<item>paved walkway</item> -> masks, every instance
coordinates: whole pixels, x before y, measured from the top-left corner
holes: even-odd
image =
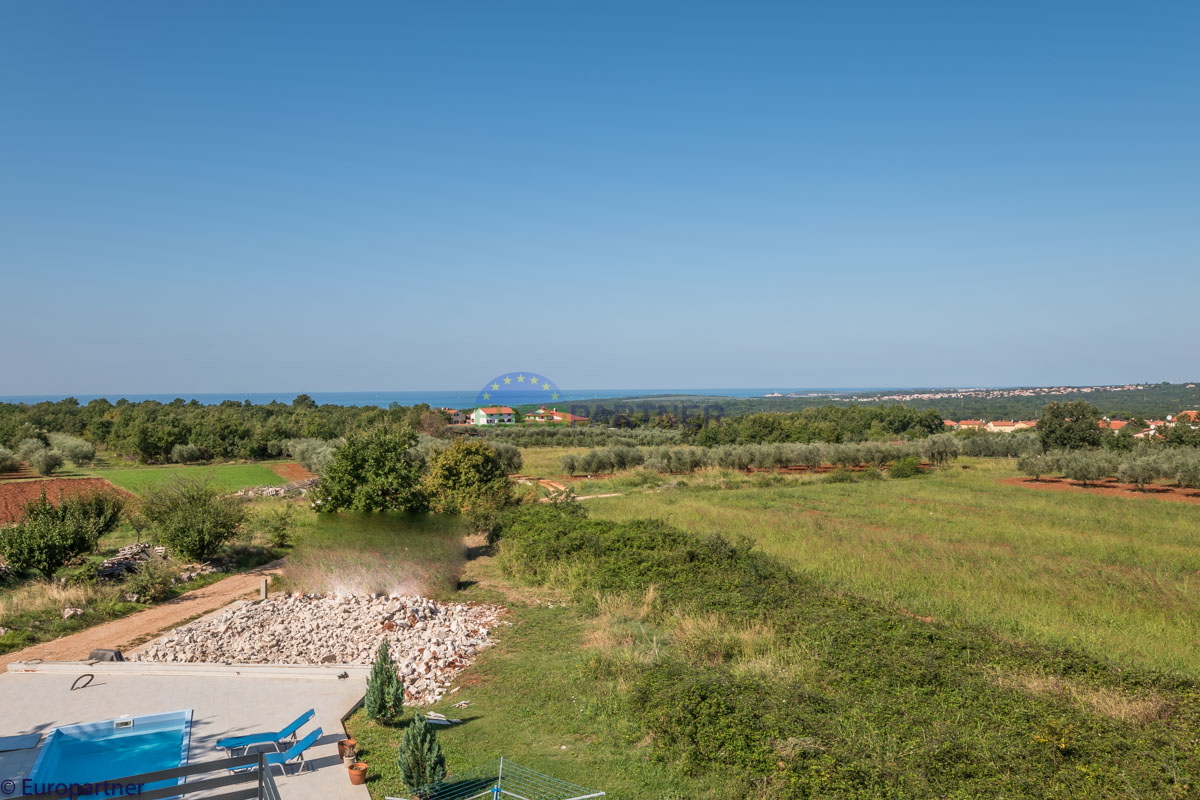
[[[217,738],[279,729],[309,707],[317,711],[313,720],[302,728],[302,734],[320,726],[324,733],[306,757],[314,769],[282,777],[274,769],[281,796],[287,800],[370,800],[366,786],[353,786],[337,753],[337,742],[345,736],[341,720],[361,701],[369,668],[358,666],[286,667],[273,666],[169,665],[128,662],[85,664],[64,663],[31,665],[35,672],[8,671],[0,675],[0,735],[46,734],[58,726],[186,709],[193,709],[188,761],[193,764],[220,759],[225,752],[214,748]],[[0,777],[17,780],[27,775],[37,757],[38,749],[0,753]],[[89,686],[71,691],[72,681],[85,672],[96,676]],[[118,777],[105,775],[96,780]]]
[[[276,561],[245,573],[234,575],[139,612],[55,640],[34,645],[22,650],[0,655],[0,671],[16,661],[69,661],[86,659],[93,649],[105,648],[127,650],[187,621],[221,608],[241,598],[258,592],[262,578],[278,573],[283,561]]]

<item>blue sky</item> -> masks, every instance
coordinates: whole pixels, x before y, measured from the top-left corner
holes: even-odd
[[[37,2],[0,4],[0,304],[6,324],[0,351],[0,394],[472,388],[505,370],[534,368],[565,387],[879,386],[1079,383],[1200,378],[1195,329],[1200,271],[1200,3],[965,3],[441,2],[437,3]]]

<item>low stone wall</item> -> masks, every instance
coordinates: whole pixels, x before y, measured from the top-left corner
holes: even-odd
[[[472,662],[478,651],[491,644],[490,629],[501,623],[502,607],[481,605],[445,604],[419,597],[394,597],[301,595],[279,596],[227,610],[214,617],[181,626],[170,635],[132,656],[131,660],[170,663],[287,664],[370,664],[382,638],[388,641],[406,690],[406,701],[414,705],[427,705],[441,698],[456,674]]]

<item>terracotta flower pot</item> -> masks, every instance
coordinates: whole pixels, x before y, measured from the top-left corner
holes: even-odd
[[[349,738],[338,741],[338,753],[340,758],[344,758],[348,756],[353,756],[356,751],[356,740],[352,738]]]
[[[366,779],[368,765],[364,762],[354,762],[348,769],[351,785],[362,785]]]

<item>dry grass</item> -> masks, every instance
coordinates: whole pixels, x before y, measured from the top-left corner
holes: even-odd
[[[1141,725],[1161,720],[1169,713],[1169,706],[1162,698],[1152,695],[1136,696],[1106,688],[1089,687],[1061,677],[1036,673],[995,672],[990,676],[998,686],[1008,689],[1016,689],[1040,696],[1055,696],[1067,699],[1084,710],[1124,722]]]
[[[69,585],[41,580],[30,580],[0,595],[0,619],[12,617],[32,615],[41,615],[48,611],[60,613],[62,609],[70,607],[85,608],[101,600],[109,600],[115,597],[116,590],[114,586],[91,585]]]

